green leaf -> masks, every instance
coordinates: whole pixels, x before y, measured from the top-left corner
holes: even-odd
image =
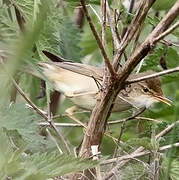
[[[148,174],[146,166],[140,162],[135,162],[133,163],[129,163],[128,166],[127,166],[122,169],[120,169],[120,178],[123,180],[141,180],[148,179],[147,176],[148,176],[147,172]]]
[[[0,46],[1,48],[7,50],[9,46],[8,45],[14,41],[17,37],[19,29],[18,25],[16,21],[15,16],[13,12],[12,8],[11,8],[4,4],[0,4]]]
[[[175,48],[169,47],[167,50],[166,58],[167,68],[170,68],[168,69],[173,68],[179,66],[179,56],[178,52],[174,49]],[[170,83],[179,80],[179,73],[173,73],[162,77],[163,82],[164,84],[166,83]]]
[[[60,47],[62,54],[62,56],[68,59],[74,60],[76,62],[80,62],[81,54],[81,49],[79,45],[79,43],[81,39],[80,31],[79,28],[75,27],[75,26],[67,17],[63,20],[62,24],[62,28],[60,30],[60,36],[61,40]]]
[[[16,0],[16,4],[19,10],[22,14],[26,20],[27,21],[31,21],[33,24],[37,19],[37,17],[39,13],[40,12],[39,7],[41,4],[41,0]]]
[[[179,174],[179,160],[177,157],[176,159],[172,159],[171,161],[169,173],[169,176],[171,180],[178,180]],[[166,173],[169,161],[169,160],[170,159],[167,158],[163,159],[161,172],[160,172],[163,179],[166,179],[166,174],[164,173]]]
[[[142,72],[145,71],[149,70],[158,71],[161,69],[159,65],[160,60],[163,54],[165,49],[163,49],[165,48],[161,46],[161,47],[156,48],[153,53],[147,56],[144,60],[143,66],[142,66],[141,70]]]
[[[39,135],[39,130],[36,120],[39,120],[40,117],[38,116],[30,110],[25,107],[25,104],[21,103],[17,103],[17,104],[10,105],[12,106],[10,107],[7,106],[9,105],[1,104],[0,116],[0,128],[5,128],[9,131],[11,131],[11,132],[12,137],[16,142],[17,138],[23,139],[27,144],[28,142],[28,147],[29,147],[31,151],[40,151],[44,150],[45,146],[47,143],[51,144],[50,141],[44,140],[44,138],[43,137]],[[18,137],[17,133],[12,133],[12,131],[17,131],[18,133],[21,137]]]
[[[157,11],[164,10],[168,10],[173,6],[176,1],[177,0],[157,0],[152,7]]]
[[[156,27],[157,25],[160,21],[158,17],[154,16],[155,17],[149,16],[147,16],[147,22],[153,26]]]
[[[143,138],[132,138],[129,140],[127,142],[128,145],[135,146],[137,147],[142,146],[146,148],[147,149],[151,150],[152,148],[151,142],[150,138],[146,137],[141,137]]]
[[[56,176],[59,176],[74,172],[79,171],[96,166],[99,163],[96,161],[88,160],[77,158],[73,157],[75,156],[65,155],[66,154],[61,155],[55,152],[36,153],[31,155],[32,154],[25,154],[24,152],[24,148],[21,148],[13,147],[13,143],[11,143],[11,142],[4,131],[0,127],[0,160],[1,158],[0,165],[0,178],[3,179],[10,177],[15,180],[35,180],[33,179],[43,180],[48,178],[52,178]],[[16,150],[13,149],[16,148]]]
[[[47,153],[42,153],[44,154],[37,153],[26,157],[24,163],[22,163],[22,167],[24,171],[20,176],[15,178],[15,179],[20,180],[29,180],[34,179],[43,180],[46,178],[50,178],[57,176],[61,176],[65,174],[71,173],[89,168],[91,168],[98,164],[96,161],[87,160],[83,159],[76,158],[73,156],[62,154],[64,155],[60,155],[54,152],[51,152]]]
[[[44,50],[54,53],[58,55],[61,55],[60,44],[61,42],[60,31],[62,27],[62,15],[63,17],[62,11],[61,11],[57,8],[56,7],[55,1],[50,1],[50,3],[48,3],[47,17],[45,21],[44,20],[44,25],[42,28],[42,30],[39,38],[37,42],[36,43],[37,51],[38,53],[37,58],[39,58],[39,54],[42,59],[47,59],[41,51]]]

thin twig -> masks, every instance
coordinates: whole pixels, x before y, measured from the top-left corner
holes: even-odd
[[[114,22],[114,17],[111,17],[111,15],[109,5],[107,1],[106,3],[107,17],[110,27],[112,36],[115,49],[115,52],[120,46],[120,42],[119,37],[115,29]]]
[[[117,161],[117,159],[120,163],[115,166],[108,174],[106,177],[106,180],[110,177],[114,176],[113,175],[113,172],[117,171],[119,169],[125,165],[130,159],[136,157],[136,153],[137,155],[137,157],[142,156],[148,154],[152,153],[150,152],[152,151],[144,151],[144,147],[140,146],[142,147],[140,147],[132,153],[130,155],[124,156],[118,158],[114,158],[111,160],[106,160],[107,163],[112,163]],[[158,134],[155,137],[156,140],[165,135],[172,130],[175,125],[179,123],[179,121],[175,121],[177,122],[173,123]],[[179,143],[175,143],[174,145],[167,145],[160,148],[158,149],[161,151],[165,150],[166,149],[171,148],[173,146],[179,147]],[[130,157],[132,158],[127,158]]]
[[[163,121],[156,120],[151,118],[143,117],[139,117],[135,115],[137,117],[132,116],[124,119],[119,120],[109,121],[108,120],[107,125],[113,125],[125,122],[132,120],[140,120],[142,119],[148,121],[153,121],[157,123],[161,123]],[[75,123],[55,123],[54,122],[55,126],[60,127],[84,127],[83,125]],[[43,126],[48,126],[51,125],[47,122],[39,122],[38,125]]]
[[[136,117],[134,118],[139,120],[143,119],[141,120],[152,121],[158,123],[162,123],[162,121],[150,118],[146,117]]]
[[[56,140],[51,134],[48,128],[46,128],[46,130],[49,136],[55,144],[61,155],[62,153],[63,155],[63,152],[59,146]]]
[[[92,31],[98,45],[101,51],[102,56],[103,55],[105,62],[105,63],[107,66],[112,76],[115,76],[116,73],[115,72],[109,59],[106,52],[104,47],[97,32],[93,23],[86,7],[86,3],[85,0],[80,0],[81,4],[83,8],[84,13],[88,22],[90,26],[91,30]]]
[[[161,43],[168,46],[174,46],[179,47],[179,43],[170,41],[168,40],[163,39],[163,40],[159,42]]]
[[[116,157],[117,153],[117,151],[120,145],[120,141],[125,128],[126,121],[123,121],[120,129],[120,133],[118,138],[117,141],[115,149],[113,155],[113,157]]]
[[[60,127],[84,127],[82,125],[75,123],[55,123],[54,122],[55,126]],[[48,126],[51,125],[47,122],[39,122],[38,125],[43,126]]]
[[[136,117],[144,112],[146,108],[144,108],[139,111],[139,112],[128,118],[124,121],[123,121],[120,129],[120,133],[118,138],[117,145],[114,151],[113,157],[115,157],[117,153],[118,148],[120,144],[120,142],[123,132],[125,128],[125,124],[127,120],[128,121],[132,119],[136,119],[134,118]]]
[[[92,10],[98,19],[101,24],[102,22],[101,18],[96,11],[92,6],[90,3],[89,6]],[[86,6],[87,6],[87,5],[86,4]],[[82,7],[82,6],[81,5],[81,7]]]
[[[60,118],[68,117],[68,114],[66,113],[62,114],[56,115],[53,116],[53,120]],[[87,110],[83,110],[78,112],[73,112],[73,115],[78,114],[87,113],[91,112]],[[44,119],[41,119],[38,121],[42,121]],[[46,113],[45,111],[44,113]]]
[[[131,23],[120,44],[120,47],[117,52],[114,58],[113,64],[114,64],[116,70],[116,66],[118,65],[118,60],[121,55],[121,54],[127,46],[133,37],[137,30],[141,23],[142,25],[146,17],[149,10],[154,2],[154,0],[147,0],[149,1],[142,0],[140,4],[138,10]]]
[[[178,27],[179,27],[179,21],[177,22],[172,26],[162,33],[157,37],[153,39],[152,43],[158,42],[158,41],[162,39],[173,31]]]
[[[110,121],[106,124],[110,125],[114,125],[116,124],[123,123],[125,120],[126,122],[132,120],[136,120],[134,119],[138,120],[142,119],[148,121],[153,121],[159,123],[163,122],[161,121],[150,118],[144,117],[134,117],[136,118],[129,117],[129,118],[118,120]],[[55,126],[60,127],[83,127],[82,125],[75,123],[55,123],[54,122]],[[47,122],[39,122],[38,125],[43,126],[48,126],[51,125]]]
[[[134,79],[128,80],[127,81],[127,82],[125,83],[130,84],[142,81],[156,77],[172,73],[177,72],[179,71],[179,66],[174,68],[166,70],[165,70],[161,72],[148,75]]]
[[[11,80],[13,84],[17,90],[21,95],[30,105],[35,111],[36,112],[40,115],[47,121],[48,121],[48,117],[47,115],[43,113],[43,111],[38,108],[28,97],[23,91],[20,87],[16,82],[12,76],[8,71],[6,68],[6,67],[3,62],[4,61],[1,61],[2,65],[3,65],[4,69],[8,75]],[[68,144],[66,144],[66,141],[65,141],[63,136],[62,135],[58,130],[55,125],[51,122],[49,122],[51,126],[55,131],[61,139],[63,142],[65,146],[68,153],[70,153],[70,147],[69,149]]]
[[[57,128],[54,123],[53,123],[51,119],[49,120],[48,121],[48,122],[50,125],[58,135],[64,144],[66,149],[69,154],[71,154],[71,151],[69,146],[64,137],[61,133]]]
[[[104,165],[109,164],[114,162],[118,162],[116,161],[120,162],[126,160],[135,158],[139,157],[152,153],[151,151],[147,150],[145,151],[144,151],[133,154],[126,155],[119,157],[107,160],[103,160],[105,161],[101,162],[101,165]],[[179,142],[169,145],[166,145],[159,148],[159,151],[163,151],[173,147],[179,147]]]
[[[106,44],[107,46],[106,38],[106,0],[101,0],[101,5],[102,19],[102,36],[101,34],[102,39],[102,43],[105,50],[106,52]]]
[[[177,121],[173,123],[166,128],[154,137],[156,138],[157,139],[158,139],[166,134],[172,130],[175,125],[179,124],[179,121]]]
[[[53,114],[51,112],[50,106],[50,102],[48,102],[48,97],[47,99],[48,113],[48,121],[50,125],[55,131],[61,139],[65,146],[68,153],[71,154],[71,151],[69,146],[64,137],[62,133],[58,130],[53,121]]]
[[[40,115],[46,120],[48,120],[48,116],[47,118],[46,114],[42,113],[44,112],[40,110],[27,96],[16,82],[13,78],[9,75],[11,79],[11,80],[13,83],[13,84],[24,99],[26,100],[29,105],[30,103],[30,105],[35,111],[36,112]]]
[[[160,153],[158,152],[156,152],[154,156],[155,156],[154,163],[154,165],[153,172],[154,170],[153,175],[153,180],[158,180],[159,174],[159,169],[160,165],[159,167]]]
[[[136,73],[137,75],[139,73],[141,69],[144,62],[144,59],[142,59],[137,68]]]

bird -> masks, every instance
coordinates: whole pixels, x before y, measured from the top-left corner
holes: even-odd
[[[104,67],[96,67],[91,65],[73,62],[71,61],[55,55],[47,51],[42,51],[48,58],[52,60],[51,62],[40,62],[39,65],[40,68],[45,77],[52,83],[54,89],[62,93],[74,103],[77,108],[83,109],[87,110],[92,111],[94,107],[99,96],[100,89],[99,84],[101,85],[104,74]],[[161,81],[159,77],[154,77],[156,78],[149,79],[131,84],[126,85],[119,93],[116,98],[112,111],[113,112],[120,112],[128,110],[132,108],[136,108],[138,109],[145,108],[149,108],[153,104],[157,102],[161,102],[170,105],[171,101],[167,98],[163,94]],[[130,75],[127,80],[130,80],[136,78],[145,76],[154,73],[150,70],[145,72]]]

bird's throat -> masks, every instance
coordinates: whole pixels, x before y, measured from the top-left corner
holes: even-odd
[[[144,108],[142,107],[148,108],[153,104],[159,101],[157,101],[157,100],[150,96],[146,95],[141,95],[136,97],[132,99],[131,98],[131,102],[135,105],[134,106],[138,108]]]

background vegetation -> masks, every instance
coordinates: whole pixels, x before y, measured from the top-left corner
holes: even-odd
[[[107,171],[108,173],[117,162],[108,164],[106,160],[114,157],[114,152],[117,146],[117,152],[115,156],[123,156],[131,153],[142,145],[148,154],[139,158],[135,157],[118,171],[113,178],[125,180],[134,179],[166,179],[179,180],[179,151],[177,147],[173,147],[160,152],[158,148],[178,143],[179,141],[179,74],[175,73],[168,75],[162,77],[163,90],[165,95],[174,102],[169,106],[159,103],[144,112],[140,117],[136,117],[128,121],[120,121],[108,126],[102,144],[99,162],[75,158],[73,154],[73,149],[79,147],[83,137],[83,129],[80,127],[74,127],[70,125],[74,122],[65,116],[65,109],[73,105],[71,102],[60,94],[54,91],[49,82],[46,88],[44,82],[28,73],[24,72],[29,65],[38,71],[37,63],[40,61],[49,61],[41,51],[46,50],[62,57],[78,62],[88,63],[97,66],[102,66],[103,62],[99,49],[87,22],[84,19],[84,14],[79,15],[81,9],[78,0],[0,0],[0,56],[3,61],[0,72],[0,179],[36,180],[53,178],[89,168],[101,163],[101,173],[103,177]],[[177,29],[163,40],[158,43],[156,48],[146,57],[142,65],[141,71],[152,70],[157,72],[179,66],[179,56],[178,52],[179,40],[179,30]],[[153,7],[148,14],[144,24],[142,30],[137,46],[142,43],[175,2],[176,1],[166,0],[167,5],[161,0],[157,0]],[[123,29],[129,25],[135,13],[135,7],[131,14],[128,9],[122,1],[108,1],[112,10],[117,9],[120,13],[119,34],[121,34]],[[14,80],[30,100],[40,109],[47,112],[51,109],[53,115],[60,115],[55,118],[54,122],[62,124],[55,126],[47,121],[26,104],[29,103],[18,93],[14,84]],[[99,18],[101,15],[100,2],[96,0],[90,0],[86,2],[89,4],[88,9],[98,33],[101,34],[101,26]],[[122,120],[133,115],[133,110],[121,113],[115,113],[110,116],[109,122],[118,120]],[[107,25],[107,51],[108,55],[112,60],[113,54],[113,46],[110,29]],[[84,123],[88,123],[90,112],[86,112],[75,115]],[[166,129],[169,125],[173,125],[169,132],[156,140],[155,135]],[[60,136],[63,136],[70,149],[71,154],[69,156],[65,143],[61,140]],[[131,54],[132,42],[128,46],[126,50],[127,55]],[[76,21],[77,16],[83,17],[80,23]],[[156,165],[159,170],[159,175],[156,177]],[[69,123],[67,127],[63,127],[64,123]],[[69,179],[68,175],[63,177]],[[124,58],[121,62],[125,63]],[[120,145],[116,146],[119,141]]]

